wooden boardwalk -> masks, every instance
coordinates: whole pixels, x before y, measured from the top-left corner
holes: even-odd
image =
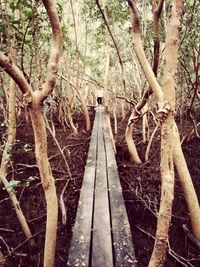
[[[123,266],[125,267],[136,266],[136,262],[129,223],[123,198],[116,162],[115,156],[106,122],[106,116],[104,112],[104,108],[101,106],[96,108],[96,114],[91,139],[88,155],[87,163],[83,180],[75,224],[73,228],[73,235],[71,243],[67,265],[73,267],[77,266],[96,267],[102,267]]]

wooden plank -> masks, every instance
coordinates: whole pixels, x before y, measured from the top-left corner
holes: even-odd
[[[132,241],[132,237],[130,227],[126,210],[122,193],[122,190],[119,177],[118,172],[115,156],[111,141],[109,135],[108,129],[106,125],[106,119],[104,119],[104,135],[106,151],[107,165],[108,181],[110,202],[111,212],[111,218],[113,239],[114,257],[115,267],[133,267],[137,266],[136,261],[134,249]]]
[[[92,225],[93,205],[94,184],[95,180],[96,164],[97,142],[97,136],[98,126],[99,114],[96,114],[92,132],[87,162],[84,175],[80,196],[76,218],[75,224],[73,228],[73,234],[69,254],[67,265],[72,267],[79,266],[77,267],[84,266],[89,266],[90,258],[89,260],[90,254],[91,232]]]
[[[111,232],[110,217],[108,195],[107,181],[106,160],[105,149],[103,135],[103,114],[104,110],[103,107],[99,107],[98,110],[100,117],[99,116],[98,137],[98,141],[97,162],[95,191],[94,210],[93,235],[92,244],[92,267],[109,267],[113,266],[113,256],[112,247]]]
[[[124,202],[114,153],[103,113],[104,113],[103,107],[98,107],[96,113],[89,150],[87,163],[84,176],[76,219],[73,231],[74,232],[69,253],[69,258],[66,266],[77,266],[108,267],[114,266],[117,267],[121,266],[126,267],[130,266],[135,267],[136,263],[129,223]],[[90,232],[93,227],[93,233]],[[95,196],[94,194],[95,187]],[[112,225],[112,234],[111,232]]]

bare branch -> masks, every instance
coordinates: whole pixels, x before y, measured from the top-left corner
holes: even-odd
[[[119,61],[121,67],[122,77],[124,90],[126,89],[124,77],[124,72],[123,61],[120,54],[120,51],[113,35],[110,28],[107,17],[106,16],[103,9],[102,9],[100,4],[99,1],[100,0],[96,0],[96,3],[100,11],[105,24],[112,40],[116,50]]]
[[[161,13],[163,8],[164,0],[160,0],[159,4],[157,8],[157,11],[156,11],[159,17],[160,17]]]
[[[4,70],[10,75],[17,84],[21,90],[23,94],[28,93],[26,92],[31,92],[32,90],[30,86],[24,76],[21,70],[11,61],[9,57],[6,57],[1,51],[0,53],[0,67]]]

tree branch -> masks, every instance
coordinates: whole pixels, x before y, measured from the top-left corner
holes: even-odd
[[[22,72],[10,59],[10,58],[5,56],[1,51],[0,54],[0,66],[4,71],[10,75],[17,84],[21,90],[23,94],[27,93],[28,92],[32,92],[31,86],[29,85]]]
[[[164,0],[160,0],[159,4],[157,8],[157,11],[156,11],[159,17],[160,17],[161,13],[163,8]]]
[[[61,52],[62,40],[62,34],[61,32],[59,18],[56,10],[56,6],[54,1],[43,0],[43,3],[46,9],[50,22],[52,30],[53,40],[50,57],[49,56],[48,68],[48,72],[47,76],[46,81],[43,85],[43,87],[41,97],[41,101],[45,101],[43,100],[51,93],[55,86],[56,82],[56,76],[58,69],[58,65],[60,57]]]
[[[126,86],[125,87],[124,73],[123,60],[122,60],[118,46],[112,33],[109,25],[108,20],[105,14],[103,9],[102,9],[100,4],[99,1],[100,0],[96,0],[96,3],[99,9],[105,24],[112,40],[116,50],[119,61],[121,68],[123,83],[124,90]]]

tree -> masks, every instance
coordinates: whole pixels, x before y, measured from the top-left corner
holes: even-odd
[[[9,165],[10,165],[12,153],[12,149],[15,142],[16,136],[16,112],[15,108],[16,102],[16,85],[13,79],[10,79],[10,81],[7,99],[8,110],[7,121],[8,125],[7,130],[7,140],[3,151],[2,156],[0,167],[0,182],[2,182],[10,197],[12,203],[15,208],[16,214],[18,218],[25,235],[27,239],[30,239],[30,245],[35,247],[35,243],[32,239],[32,234],[25,217],[21,208],[13,187],[12,186],[12,181],[9,182],[7,178]],[[15,37],[12,41],[10,37],[9,27],[10,23],[7,14],[7,4],[2,2],[2,7],[4,18],[4,28],[7,35],[5,38],[7,39],[9,48],[9,56],[10,60],[16,63],[16,59],[17,52],[16,48],[17,42]],[[18,5],[14,11],[14,21],[17,22],[20,20],[20,10]]]
[[[34,132],[35,142],[35,153],[45,194],[47,206],[47,213],[46,236],[45,242],[44,265],[49,267],[54,266],[54,262],[56,241],[58,206],[55,186],[50,167],[47,154],[47,142],[45,124],[41,108],[44,101],[54,88],[56,81],[56,76],[61,50],[61,40],[62,40],[59,20],[54,0],[44,0],[43,3],[45,7],[51,23],[53,40],[48,66],[48,71],[45,83],[43,85],[42,90],[33,91],[21,71],[10,59],[0,52],[0,65],[15,81],[24,95],[24,100],[27,104]]]
[[[180,18],[183,6],[183,2],[178,0],[176,1],[172,1],[172,5],[171,9],[172,15],[168,23],[168,32],[166,40],[165,59],[163,82],[163,93],[160,87],[147,60],[141,43],[139,15],[134,0],[128,1],[130,8],[131,17],[133,28],[132,32],[135,52],[142,67],[144,74],[152,89],[157,96],[159,109],[161,116],[162,133],[161,138],[161,167],[162,185],[161,200],[157,226],[156,239],[151,261],[149,266],[158,266],[162,265],[165,255],[169,226],[171,218],[171,213],[173,197],[174,183],[173,161],[175,163],[188,205],[190,211],[192,224],[194,233],[198,240],[200,231],[197,221],[197,215],[200,219],[199,206],[194,190],[192,193],[193,203],[190,202],[188,193],[185,186],[186,180],[190,185],[190,190],[194,189],[190,177],[181,175],[180,170],[181,167],[186,167],[184,160],[180,161],[178,156],[179,154],[182,160],[184,158],[182,152],[177,128],[174,120],[175,106],[175,75],[177,67],[178,45],[178,29],[180,22]]]

